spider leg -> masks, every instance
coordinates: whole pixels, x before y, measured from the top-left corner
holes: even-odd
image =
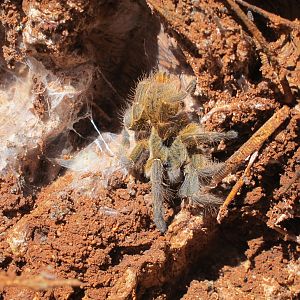
[[[184,173],[185,175],[184,180],[180,188],[178,193],[181,198],[188,197],[190,197],[197,193],[200,190],[201,186],[199,179],[197,170],[193,167],[191,163],[188,163],[184,168]]]
[[[168,151],[168,162],[169,166],[167,172],[168,170],[168,176],[170,180],[171,183],[175,183],[179,181],[180,180],[181,172],[181,167],[188,159],[188,152],[185,145],[184,144],[178,136],[174,141],[170,147]]]
[[[180,168],[191,160],[191,163],[198,172],[198,174],[202,179],[207,181],[213,176],[222,172],[224,165],[208,160],[205,154],[201,153],[193,155],[189,159],[188,149],[189,147],[198,146],[203,143],[212,143],[223,139],[227,139],[235,137],[236,133],[232,131],[227,133],[209,132],[204,132],[202,128],[197,124],[193,123],[188,125],[181,130],[176,138],[170,147],[168,153],[168,162],[170,166],[168,169],[168,174],[171,182],[178,182],[180,177]]]
[[[194,123],[190,123],[192,124],[187,125],[184,129],[180,131],[179,136],[180,136],[183,143],[189,146],[197,145],[202,143],[203,144],[213,144],[225,139],[226,140],[234,139],[237,137],[237,133],[235,131],[221,132],[206,132],[201,125]]]
[[[195,92],[196,87],[197,83],[196,79],[192,79],[194,80],[191,80],[186,89],[186,92],[189,94],[191,94]]]
[[[180,167],[189,161],[188,148],[195,146],[199,147],[200,144],[204,144],[206,143],[211,144],[222,140],[223,139],[232,139],[237,136],[236,132],[232,131],[227,132],[223,133],[215,132],[205,132],[200,124],[192,123],[183,128],[178,135],[170,147],[168,153],[168,162],[170,166],[168,169],[168,174],[171,182],[178,182],[180,177]],[[192,156],[192,162],[195,167],[198,171],[198,175],[205,180],[213,176],[222,173],[223,165],[217,163],[211,162],[209,164],[207,159],[205,160],[205,154],[200,154],[197,156]]]
[[[148,151],[148,141],[144,139],[145,140],[142,140],[138,141],[134,148],[132,150],[128,157],[131,162],[135,164],[139,161],[145,151]]]
[[[220,206],[224,201],[220,198],[206,191],[200,190],[195,194],[193,195],[189,198],[193,201],[192,202],[202,206],[205,209],[211,210],[215,210],[216,212],[216,208]]]
[[[150,159],[147,164],[147,169],[148,167],[147,173],[150,178],[151,184],[151,190],[152,194],[153,206],[154,221],[156,225],[157,228],[163,233],[167,230],[167,226],[165,221],[164,220],[164,215],[163,200],[165,197],[165,193],[163,185],[163,167],[162,163],[160,159]]]
[[[121,133],[122,138],[121,142],[122,148],[127,149],[131,148],[130,147],[130,137],[128,132],[124,127]]]
[[[122,154],[120,159],[121,163],[127,170],[132,172],[142,170],[142,166],[144,162],[148,159],[149,155],[148,150],[148,141],[146,140],[142,140],[137,142],[137,143],[128,156],[123,154]]]
[[[191,156],[191,163],[196,170],[197,170],[198,176],[201,181],[202,184],[209,184],[213,176],[218,175],[216,174],[221,174],[224,169],[225,164],[221,163],[215,162],[210,159],[204,154],[200,153],[196,153]]]
[[[179,190],[179,196],[183,198],[185,197],[190,199],[194,202],[206,208],[208,207],[211,208],[218,206],[222,204],[223,200],[206,191],[203,190],[204,184],[200,180],[203,175],[203,173],[209,175],[214,174],[214,167],[202,168],[201,167],[200,161],[204,159],[202,154],[194,154],[191,158],[189,163],[185,165],[184,170],[185,178]]]
[[[150,157],[147,162],[145,166],[145,172],[146,176],[150,179],[152,187],[153,212],[154,216],[154,221],[158,229],[163,233],[167,230],[167,226],[164,220],[164,214],[163,203],[166,193],[164,188],[163,177],[164,170],[163,163],[166,163],[167,159],[167,147],[163,145],[163,143],[156,130],[153,126],[152,128],[149,143]]]
[[[207,191],[204,191],[200,183],[198,175],[196,170],[192,168],[189,168],[185,170],[185,179],[182,185],[179,190],[179,196],[182,198],[186,198],[190,199],[193,203],[200,205],[205,208],[213,208],[219,206],[223,203],[222,199],[212,194]]]
[[[118,152],[118,156],[121,164],[126,170],[131,171],[140,167],[140,163],[139,162],[144,159],[145,154],[147,155],[146,160],[148,159],[148,141],[145,139],[138,141],[134,147],[131,151],[129,155],[126,155],[130,147],[129,135],[126,129],[122,129],[122,138],[120,150]]]

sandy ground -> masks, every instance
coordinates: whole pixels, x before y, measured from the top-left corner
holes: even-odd
[[[178,200],[166,205],[169,228],[165,235],[160,235],[153,222],[150,184],[115,173],[107,186],[98,187],[101,175],[96,173],[86,174],[78,179],[76,173],[63,169],[55,170],[55,179],[44,174],[54,170],[40,155],[40,164],[34,163],[34,176],[7,174],[0,179],[0,260],[1,276],[29,278],[39,275],[44,279],[79,279],[82,284],[76,287],[65,286],[42,290],[36,290],[19,286],[0,286],[0,299],[255,299],[297,299],[300,295],[300,277],[299,238],[300,234],[299,177],[300,168],[299,129],[300,47],[300,31],[285,24],[279,25],[256,13],[248,13],[265,37],[285,72],[295,98],[288,117],[263,145],[244,185],[229,208],[228,216],[218,225],[215,215],[182,209]],[[174,74],[184,74],[198,78],[195,99],[201,109],[199,114],[208,116],[203,123],[206,129],[220,131],[235,130],[240,137],[236,140],[220,144],[213,148],[213,156],[220,161],[225,161],[234,153],[283,105],[284,99],[278,87],[278,78],[261,57],[251,34],[225,1],[202,0],[198,1],[149,1],[149,7],[145,1],[55,1],[12,0],[1,3],[1,65],[14,71],[26,56],[33,56],[54,72],[73,68],[88,61],[100,70],[91,90],[94,109],[94,117],[101,130],[120,132],[118,112],[122,111],[129,92],[140,75],[149,71],[158,64]],[[292,21],[300,16],[300,7],[297,1],[277,1],[264,1],[262,9]],[[220,185],[220,192],[224,199],[247,165],[243,164]],[[95,134],[90,124],[83,120],[76,124],[77,132],[91,139]],[[86,141],[73,134],[70,141],[79,148],[86,145]],[[32,20],[32,7],[45,13],[43,20]],[[43,114],[43,106],[35,105],[37,113]],[[206,114],[216,107],[221,109],[210,116]],[[261,1],[251,1],[257,6]],[[28,46],[21,48],[21,41]],[[31,39],[23,31],[30,32]],[[76,179],[77,187],[72,185]]]

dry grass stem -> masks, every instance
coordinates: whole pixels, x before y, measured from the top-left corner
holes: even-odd
[[[48,277],[42,275],[32,276],[30,278],[26,278],[23,276],[19,276],[11,277],[4,273],[3,273],[1,274],[0,275],[0,286],[1,288],[8,287],[14,287],[27,288],[35,290],[43,290],[50,289],[63,286],[79,286],[83,284],[78,280],[76,279],[60,279],[46,278]]]

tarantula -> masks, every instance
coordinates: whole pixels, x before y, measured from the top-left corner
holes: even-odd
[[[120,154],[122,163],[132,175],[144,175],[150,179],[153,204],[154,223],[161,232],[165,232],[167,228],[164,218],[163,200],[167,198],[168,186],[176,186],[179,198],[186,198],[204,206],[221,204],[221,199],[202,190],[211,177],[221,171],[223,164],[212,162],[207,152],[207,146],[223,140],[236,138],[236,132],[230,131],[225,133],[215,132],[206,132],[197,121],[193,120],[192,112],[186,112],[184,100],[196,84],[193,80],[185,91],[176,87],[175,79],[165,73],[157,72],[139,82],[131,105],[125,112],[123,119],[124,124],[123,135],[123,147],[122,152],[130,147],[128,132],[133,130],[136,144],[128,155]]]

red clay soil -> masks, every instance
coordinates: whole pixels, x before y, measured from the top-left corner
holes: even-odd
[[[253,166],[249,178],[229,208],[228,216],[218,225],[215,215],[204,214],[181,207],[178,202],[166,204],[169,229],[164,236],[154,226],[152,215],[151,191],[149,183],[115,174],[106,188],[97,186],[99,174],[88,174],[93,182],[85,186],[85,178],[80,178],[81,186],[74,188],[72,184],[75,174],[65,170],[52,182],[29,183],[24,176],[8,175],[0,179],[0,270],[8,277],[22,276],[27,279],[42,274],[43,278],[78,279],[83,283],[77,287],[65,286],[43,290],[37,290],[16,286],[0,286],[0,299],[191,299],[300,299],[300,226],[299,183],[300,161],[299,136],[300,106],[295,100],[288,118],[263,145]],[[68,69],[91,58],[117,90],[113,90],[99,79],[95,79],[94,102],[102,108],[95,118],[105,128],[109,128],[110,120],[122,106],[120,98],[125,99],[129,89],[140,74],[152,68],[156,60],[162,65],[168,66],[171,73],[176,71],[176,64],[166,60],[171,50],[162,51],[156,43],[160,28],[159,23],[163,23],[170,40],[175,38],[177,50],[171,53],[180,63],[185,56],[186,62],[184,68],[195,74],[197,81],[195,100],[202,109],[199,113],[202,117],[217,106],[222,108],[205,120],[205,129],[222,131],[235,130],[240,137],[236,140],[212,148],[214,157],[220,161],[225,161],[267,121],[282,105],[282,97],[276,77],[260,57],[254,39],[226,1],[201,0],[197,1],[149,1],[149,6],[143,1],[84,1],[21,1],[5,0],[1,5],[1,21],[0,34],[3,52],[0,62],[14,68],[27,55],[32,55],[54,70],[64,68],[62,62],[66,62]],[[286,70],[289,82],[296,99],[299,99],[300,77],[300,31],[281,25],[276,26],[260,15],[253,12],[254,21],[278,55],[282,68]],[[43,32],[45,39],[56,38],[57,44],[37,43],[24,50],[19,43],[24,38],[22,32],[30,20],[28,10],[33,5],[43,11],[49,10],[59,17],[56,25],[48,20],[30,24],[36,32]],[[293,21],[300,13],[299,2],[278,0],[264,2],[261,8]],[[218,187],[224,199],[244,169],[243,164]],[[118,77],[123,71],[125,75],[124,82]],[[107,102],[114,94],[115,104]],[[88,133],[88,127],[83,127],[81,133]],[[258,6],[262,1],[251,1]],[[108,118],[103,121],[103,113]],[[72,55],[76,49],[77,57]],[[113,26],[114,19],[119,21]]]

